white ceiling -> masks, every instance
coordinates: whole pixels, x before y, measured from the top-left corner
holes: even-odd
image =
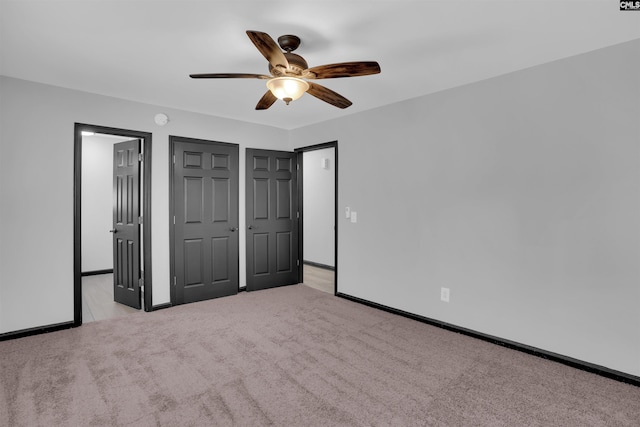
[[[640,12],[620,12],[618,0],[555,0],[391,1],[319,0],[225,1],[79,0],[0,0],[0,74],[7,76],[136,101],[291,129],[386,105],[634,39],[640,38]],[[279,101],[266,111],[253,110],[266,89],[264,80],[192,80],[189,73],[232,72],[268,74],[267,63],[245,34],[246,29],[268,32],[274,39],[283,34],[297,34],[303,41],[297,52],[312,66],[345,61],[376,60],[383,71],[378,75],[317,81],[354,102],[352,106],[342,111],[307,94],[288,106]]]

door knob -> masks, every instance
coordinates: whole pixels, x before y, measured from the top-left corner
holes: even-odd
[[[108,231],[111,233],[117,233],[117,230],[115,229],[113,229]]]
[[[230,230],[232,232],[234,232],[238,230],[238,228],[236,227],[231,227]]]
[[[249,225],[248,228],[248,229],[252,230],[250,229],[255,229],[259,228],[257,226]]]

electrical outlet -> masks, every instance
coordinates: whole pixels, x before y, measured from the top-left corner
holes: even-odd
[[[442,287],[441,290],[441,301],[446,302],[448,303],[450,299],[450,289],[448,288]]]

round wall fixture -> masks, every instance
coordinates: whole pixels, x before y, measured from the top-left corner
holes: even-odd
[[[154,120],[157,125],[162,126],[166,125],[168,123],[169,119],[167,115],[162,113],[159,113],[155,115]]]

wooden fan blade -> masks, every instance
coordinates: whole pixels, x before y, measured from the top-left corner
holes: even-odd
[[[190,74],[190,77],[195,79],[200,78],[245,78],[266,79],[270,79],[270,76],[256,74],[236,73],[205,73],[203,74]]]
[[[380,73],[381,71],[379,64],[374,61],[365,61],[363,62],[349,62],[324,65],[310,68],[305,71],[304,78],[317,79],[348,77],[362,76]]]
[[[341,95],[321,85],[310,82],[308,82],[310,87],[306,92],[319,99],[337,107],[343,109],[349,107],[353,103]]]
[[[289,64],[284,54],[275,41],[266,33],[257,31],[246,31],[248,36],[261,53],[269,62],[274,68],[279,66],[287,68]]]
[[[257,110],[264,110],[269,108],[277,99],[272,93],[269,89],[259,101],[255,108]]]

